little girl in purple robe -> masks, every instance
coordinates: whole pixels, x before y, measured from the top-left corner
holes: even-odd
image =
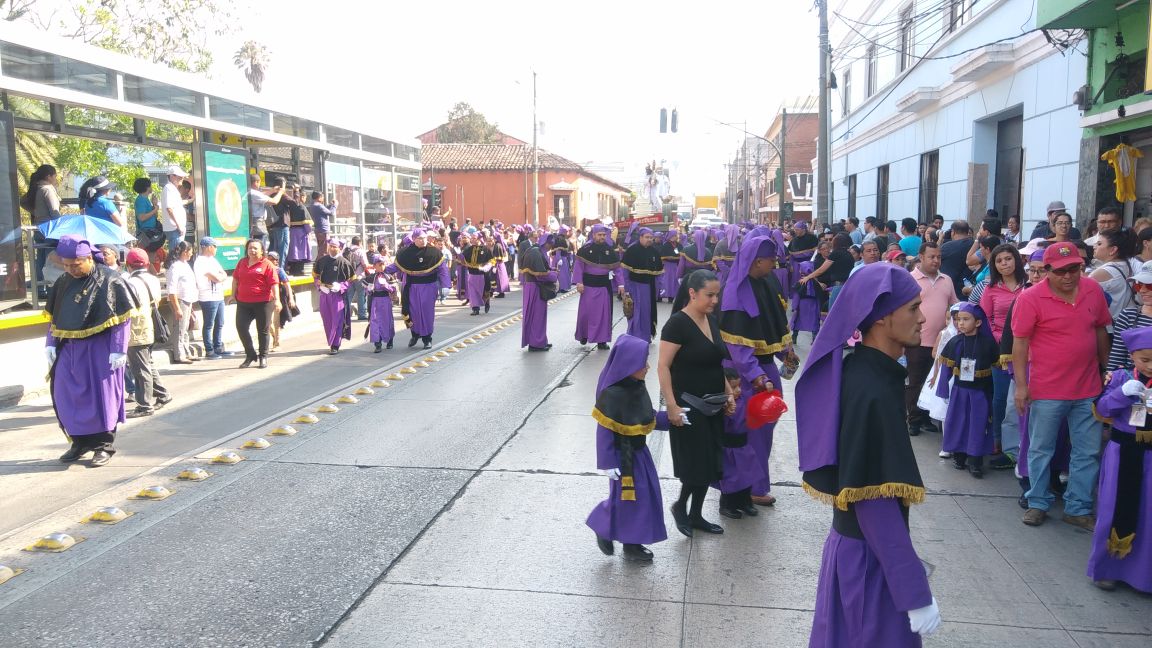
[[[1096,404],[1096,414],[1112,418],[1112,432],[1101,458],[1096,523],[1086,574],[1098,588],[1112,591],[1121,580],[1139,592],[1152,593],[1152,486],[1152,424],[1147,415],[1152,394],[1152,326],[1124,330],[1120,335],[1131,356],[1133,369],[1116,369]]]
[[[374,346],[374,352],[379,354],[382,350],[382,345],[386,343],[387,349],[392,349],[395,332],[395,324],[393,312],[393,298],[396,294],[397,288],[395,277],[385,272],[387,260],[383,255],[376,254],[372,259],[376,271],[373,277],[369,301],[370,322],[366,332]]]
[[[725,367],[724,374],[737,404],[734,413],[725,416],[722,440],[723,450],[723,477],[711,486],[720,490],[719,512],[724,518],[739,519],[745,516],[753,517],[758,515],[758,510],[752,501],[752,487],[767,477],[755,450],[748,442],[748,428],[745,422],[747,400],[741,398],[741,377],[737,369]]]
[[[655,413],[644,379],[648,369],[649,342],[624,333],[617,338],[599,378],[596,390],[596,404],[591,414],[596,421],[597,468],[610,478],[609,497],[596,506],[587,518],[587,525],[595,532],[598,546],[605,555],[613,555],[615,541],[622,542],[624,559],[647,562],[654,556],[644,545],[666,540],[659,475],[646,444],[647,435],[654,429],[669,430],[667,412]]]
[[[986,317],[980,307],[969,303],[961,303],[953,317],[959,334],[948,341],[939,357],[943,373],[937,385],[937,396],[949,398],[943,429],[943,451],[951,453],[954,467],[959,470],[967,469],[974,478],[983,478],[983,458],[994,451],[994,440],[991,429],[992,369],[999,361],[999,348],[992,334]]]

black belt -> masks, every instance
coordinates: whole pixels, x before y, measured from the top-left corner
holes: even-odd
[[[406,284],[423,284],[436,283],[438,280],[438,274],[425,274],[423,275],[408,275]]]
[[[486,274],[486,272],[482,270],[469,267],[467,267],[467,273],[473,275],[477,275],[482,276]]]
[[[588,287],[604,287],[606,288],[611,287],[611,278],[607,275],[599,275],[589,274],[585,273],[583,277],[583,284]]]
[[[387,297],[391,295],[391,293],[387,291],[383,290],[374,290],[371,292],[371,296],[376,297]]]
[[[747,446],[747,433],[725,433],[721,436],[721,445],[726,448],[739,448]]]

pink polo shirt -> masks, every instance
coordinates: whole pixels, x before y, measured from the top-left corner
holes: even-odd
[[[1074,400],[1097,397],[1102,388],[1097,347],[1097,329],[1106,327],[1112,322],[1102,288],[1097,282],[1082,277],[1075,302],[1071,304],[1053,294],[1046,280],[1025,290],[1015,302],[1011,324],[1014,338],[1029,338],[1029,386],[1032,400]]]
[[[935,278],[927,277],[918,266],[910,273],[917,282],[921,290],[921,301],[920,310],[925,317],[925,321],[922,326],[921,339],[921,346],[934,348],[940,333],[947,325],[948,310],[957,300],[951,278],[942,273],[938,272]]]

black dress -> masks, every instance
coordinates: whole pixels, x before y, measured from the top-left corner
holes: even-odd
[[[708,315],[712,341],[709,341],[689,315],[681,311],[670,316],[661,332],[661,340],[681,345],[670,367],[672,386],[678,405],[687,407],[680,395],[685,392],[701,397],[726,391],[722,362],[728,357],[726,346],[721,339],[718,323],[714,316]],[[723,411],[709,418],[693,408],[688,414],[690,426],[672,426],[669,435],[675,476],[688,485],[707,485],[722,478],[724,418]]]

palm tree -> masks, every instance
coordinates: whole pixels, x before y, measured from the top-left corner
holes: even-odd
[[[257,93],[261,92],[266,70],[269,64],[269,53],[266,47],[254,41],[250,40],[244,43],[234,56],[234,64],[243,71],[247,79]]]

